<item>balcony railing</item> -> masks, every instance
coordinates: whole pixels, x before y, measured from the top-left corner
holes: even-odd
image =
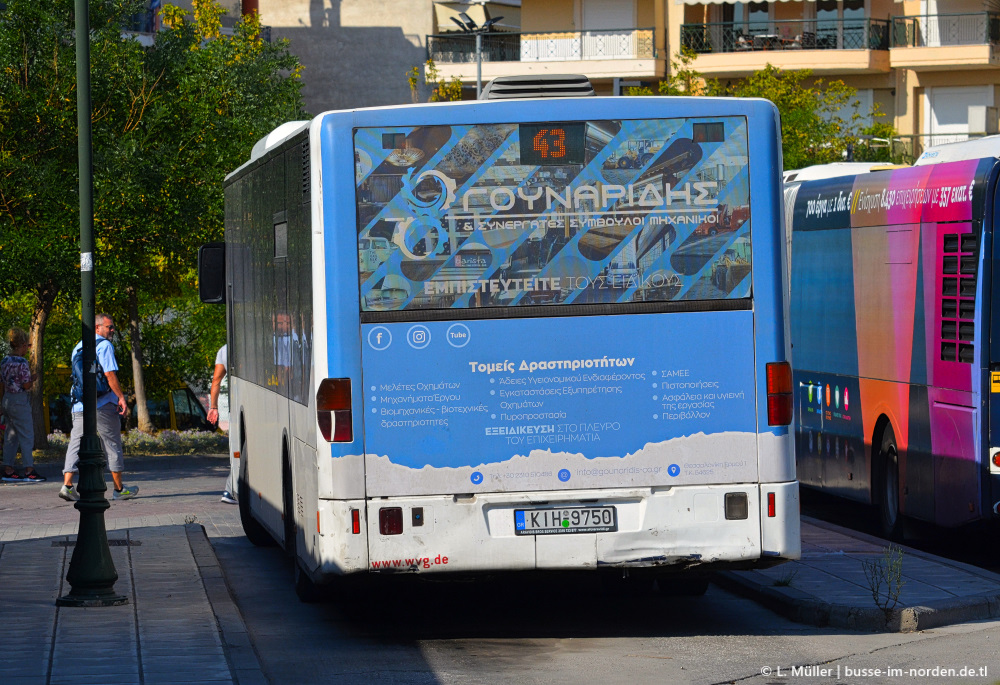
[[[892,47],[938,47],[942,46],[1000,44],[1000,14],[988,12],[966,14],[947,14],[893,17],[892,40]]]
[[[654,28],[590,31],[567,31],[536,33],[488,33],[482,35],[482,61],[503,62],[519,61],[526,62],[613,59],[646,59],[655,57]],[[474,35],[456,34],[427,35],[428,57],[438,63],[476,63],[476,40]]]
[[[889,46],[889,21],[861,17],[857,19],[819,20],[782,20],[745,24],[722,23],[684,24],[681,28],[682,44],[698,53],[724,53],[763,50],[887,50]]]
[[[888,141],[880,141],[878,148],[888,147],[889,159],[895,163],[911,164],[929,147],[979,138],[990,134],[978,132],[968,133],[949,133],[897,135]]]

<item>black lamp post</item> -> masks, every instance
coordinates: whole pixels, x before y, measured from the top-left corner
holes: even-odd
[[[477,67],[476,94],[477,100],[480,96],[482,91],[482,35],[489,32],[495,24],[504,18],[501,16],[486,20],[481,27],[465,13],[461,12],[459,15],[461,21],[452,16],[451,19],[464,33],[475,35],[476,39],[476,55]]]
[[[74,505],[80,513],[80,525],[67,577],[72,591],[56,600],[58,606],[94,607],[127,604],[128,598],[115,592],[114,585],[118,577],[109,549],[104,514],[110,505],[103,494],[106,490],[103,469],[103,454],[97,432],[96,395],[96,345],[94,325],[95,315],[93,208],[89,11],[88,0],[75,0],[76,36],[80,226],[82,354],[83,378],[83,432],[79,454],[79,501]]]

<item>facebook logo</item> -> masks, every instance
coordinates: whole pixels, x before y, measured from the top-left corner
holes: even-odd
[[[392,339],[390,331],[385,326],[376,326],[370,330],[367,339],[371,348],[375,350],[384,350],[390,346]]]

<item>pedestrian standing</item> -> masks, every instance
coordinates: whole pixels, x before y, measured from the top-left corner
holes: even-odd
[[[105,464],[111,472],[114,485],[113,500],[130,499],[137,495],[138,486],[125,486],[122,479],[124,463],[119,415],[125,416],[128,411],[126,400],[117,378],[118,367],[113,346],[109,338],[115,329],[112,317],[99,312],[95,317],[97,372],[106,379],[107,391],[97,393],[97,429],[105,459]],[[72,409],[73,424],[64,467],[64,484],[59,493],[59,497],[68,501],[76,501],[81,498],[73,485],[73,474],[78,472],[79,451],[83,430],[82,400],[75,400]],[[82,354],[82,339],[74,348],[71,359],[75,385],[82,385],[82,364],[73,362],[78,360],[77,354]],[[77,379],[78,369],[81,369],[81,377]]]
[[[229,422],[229,407],[227,361],[227,345],[223,345],[218,351],[216,356],[213,377],[210,390],[210,406],[207,417],[210,423],[217,424],[220,420]],[[233,480],[233,467],[231,463],[224,491],[219,501],[230,504],[237,504]]]
[[[2,412],[6,417],[6,425],[3,450],[4,472],[2,480],[6,482],[44,482],[46,478],[37,473],[33,464],[33,424],[29,392],[37,379],[37,374],[31,374],[26,355],[31,347],[27,333],[22,329],[15,327],[8,332],[8,341],[12,351],[0,361],[0,387]],[[19,446],[25,468],[23,476],[15,472],[14,465]]]

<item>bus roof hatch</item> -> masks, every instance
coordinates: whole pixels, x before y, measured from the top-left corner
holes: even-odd
[[[487,84],[480,95],[480,100],[537,98],[595,96],[594,90],[588,78],[583,75],[547,75],[497,77]]]

